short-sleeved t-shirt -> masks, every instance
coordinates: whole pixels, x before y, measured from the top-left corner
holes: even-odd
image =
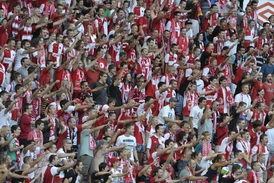
[[[93,100],[97,103],[95,104],[102,105],[107,103],[106,98],[107,94],[107,90],[108,89],[104,88],[98,91],[94,92],[93,93]],[[93,82],[91,85],[91,89],[93,89],[100,86],[102,86],[106,85],[99,82]]]
[[[85,144],[86,145],[81,145],[80,148],[80,156],[84,155],[88,155],[88,156],[92,157],[94,156],[93,152],[90,148],[90,130],[88,129],[83,130],[81,133],[81,137],[80,135],[81,141],[80,139],[81,144]]]
[[[191,172],[189,172],[185,169],[183,169],[180,173],[179,177],[181,180],[182,177],[191,176],[190,173]],[[185,181],[181,181],[181,183],[187,183],[190,181],[186,180]]]
[[[133,162],[134,160],[134,158],[133,153],[134,149],[136,146],[136,139],[135,137],[131,135],[128,137],[124,135],[122,135],[117,138],[116,146],[120,146],[120,145],[124,144],[128,145],[126,147],[127,150],[128,148],[131,152],[131,156],[130,158]]]

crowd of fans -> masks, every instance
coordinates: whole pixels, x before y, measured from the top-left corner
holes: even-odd
[[[274,67],[274,51],[272,38],[274,31],[274,15],[269,16],[269,22],[258,24],[257,0],[247,2],[232,0],[187,0],[105,0],[56,0],[2,0],[0,4],[0,87],[0,182],[23,183],[83,182],[96,183],[218,183],[273,183],[274,125],[274,85],[273,81]]]

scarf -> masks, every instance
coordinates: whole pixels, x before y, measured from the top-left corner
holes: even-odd
[[[217,99],[220,105],[219,106],[219,111],[220,113],[224,113],[224,109],[228,106],[231,105],[234,104],[234,99],[231,93],[227,88],[228,87],[221,87],[218,92],[218,99]],[[225,91],[225,99],[224,97],[223,88]],[[226,105],[228,105],[226,106],[224,106],[224,101],[226,101]]]
[[[253,174],[254,182],[255,183],[260,183],[259,178],[257,174],[254,170],[251,170],[252,176]]]
[[[39,130],[40,135],[39,136],[40,146],[43,146],[43,133],[40,131]],[[38,138],[38,136],[35,128],[33,131],[33,139],[35,142]]]
[[[212,149],[211,144],[211,143],[204,140],[202,142],[202,155],[203,157],[208,155],[209,150],[211,150]]]
[[[128,102],[128,96],[129,92],[132,88],[133,87],[129,84],[126,84],[124,82],[121,88],[122,101],[124,104]]]
[[[257,42],[256,46],[258,50],[262,50],[262,46],[266,43],[268,43],[268,42],[267,38],[262,39],[260,36],[259,36],[257,40]]]
[[[33,107],[32,114],[31,112],[31,117],[34,119],[38,119],[36,118],[40,116],[41,108],[41,98],[37,99],[35,99],[37,98],[33,99],[31,103]]]
[[[50,135],[49,140],[51,141],[55,139],[55,121],[53,117],[52,119],[52,117],[48,115],[49,121],[50,122],[52,122],[54,124],[50,126]]]
[[[20,149],[18,149],[16,152],[17,160],[19,166],[21,161],[21,156]],[[19,148],[20,147],[20,144],[18,138],[14,136],[16,135],[12,134],[12,137],[14,137],[15,145],[16,148]]]
[[[171,34],[170,39],[171,37],[171,42],[174,42],[176,38],[180,37],[179,36],[176,29],[176,25],[180,28],[181,28],[180,23],[175,21],[174,17],[171,21]]]
[[[96,147],[96,143],[92,135],[90,133],[90,150],[94,151]]]
[[[239,141],[242,146],[244,150],[244,154],[245,153],[247,157],[249,157],[250,151],[250,147],[248,147],[248,144],[244,141],[240,139]]]
[[[77,145],[77,128],[73,128],[72,131],[68,126],[67,129],[67,138],[71,139],[73,147],[75,145]]]
[[[185,97],[186,97],[186,101],[185,106],[186,110],[184,114],[187,115],[188,113],[188,116],[191,110],[194,106],[198,105],[198,100],[199,96],[198,96],[197,92],[195,92],[191,94],[190,91],[187,91]]]
[[[45,9],[44,13],[45,15],[50,16],[56,11],[54,3],[53,4],[49,4],[48,0],[45,4],[45,6],[44,11]]]
[[[189,38],[187,37],[179,37],[178,40],[178,44],[180,49],[182,49],[182,54],[185,55],[186,55],[186,52],[189,46]]]

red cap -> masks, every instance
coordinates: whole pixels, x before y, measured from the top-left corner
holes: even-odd
[[[110,163],[114,163],[121,160],[119,159],[121,158],[115,157],[113,158],[108,158],[108,160]]]

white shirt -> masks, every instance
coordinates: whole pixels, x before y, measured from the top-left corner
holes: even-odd
[[[29,59],[29,54],[24,54],[22,53],[26,50],[22,48],[21,48],[17,50],[15,60],[14,70],[16,71],[22,66],[21,63],[21,59],[25,57]]]
[[[245,102],[247,105],[248,108],[251,104],[251,98],[249,94],[246,94],[240,93],[236,95],[235,98],[235,102],[237,103],[241,102]]]
[[[229,56],[233,55],[237,53],[237,49],[238,41],[237,39],[233,42],[232,42],[229,40],[224,43],[224,46],[226,46],[230,47],[234,44],[236,44],[229,52],[227,55]]]
[[[10,127],[12,125],[10,123],[12,115],[11,116],[11,112],[9,112],[5,114],[5,108],[1,110],[0,113],[0,120],[1,118],[0,128],[5,125]]]
[[[201,119],[203,115],[203,112],[204,108],[200,108],[199,106],[195,106],[191,109],[190,114],[189,118],[190,117],[192,117],[193,128],[199,129],[198,128],[198,124]]]
[[[169,119],[175,120],[175,111],[172,107],[172,110],[169,105],[167,105],[163,107],[160,111],[158,117],[158,124],[165,124],[165,122],[164,117],[171,118]]]
[[[270,128],[272,129],[268,129],[265,133],[268,137],[268,146],[270,144],[274,144],[274,128]]]
[[[133,161],[134,161],[134,157],[133,153],[137,144],[136,143],[136,139],[135,137],[131,135],[128,137],[124,135],[122,135],[118,137],[116,142],[116,146],[121,146],[122,144],[126,144],[126,146],[127,144],[126,149],[129,149],[131,151],[131,155],[130,160]]]

